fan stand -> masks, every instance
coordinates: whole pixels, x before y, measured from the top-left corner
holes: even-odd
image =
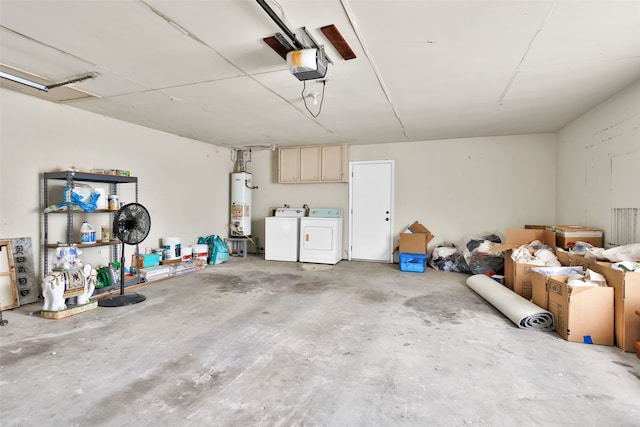
[[[98,305],[101,307],[117,307],[131,305],[139,303],[147,298],[143,295],[133,292],[125,294],[124,290],[125,286],[125,275],[124,271],[125,259],[125,244],[123,240],[122,245],[122,250],[120,272],[120,294],[112,295],[98,301]]]

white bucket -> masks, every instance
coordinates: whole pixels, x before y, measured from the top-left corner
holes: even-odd
[[[184,261],[191,261],[192,257],[192,247],[190,246],[186,246],[181,248],[181,253],[183,262]]]
[[[208,245],[204,244],[197,244],[192,246],[192,258],[207,261],[208,253]]]
[[[163,237],[162,242],[166,260],[171,260],[180,258],[181,256],[180,238],[176,237]]]

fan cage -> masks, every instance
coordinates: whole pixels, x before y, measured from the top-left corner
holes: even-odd
[[[136,245],[142,242],[147,236],[150,230],[151,223],[149,214],[146,208],[140,204],[136,203],[131,203],[124,206],[114,215],[113,228],[114,237],[118,238],[122,242],[131,245]]]

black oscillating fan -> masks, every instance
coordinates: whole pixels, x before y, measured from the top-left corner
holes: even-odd
[[[136,203],[129,203],[120,208],[114,216],[113,227],[113,233],[114,237],[120,240],[122,244],[120,274],[120,294],[110,296],[99,301],[98,305],[104,307],[115,307],[135,304],[144,301],[147,297],[133,292],[125,294],[124,289],[125,276],[124,272],[125,260],[125,244],[133,245],[137,245],[143,241],[149,233],[151,224],[150,216],[147,210],[143,205]]]

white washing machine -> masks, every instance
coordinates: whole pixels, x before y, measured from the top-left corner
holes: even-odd
[[[265,260],[298,262],[299,258],[299,240],[300,220],[305,214],[305,208],[277,208],[273,217],[265,217]]]
[[[342,244],[343,222],[341,209],[332,208],[330,209],[312,209],[307,217],[303,217],[300,222],[300,252],[299,261],[304,262],[327,264],[337,264],[342,258]]]

